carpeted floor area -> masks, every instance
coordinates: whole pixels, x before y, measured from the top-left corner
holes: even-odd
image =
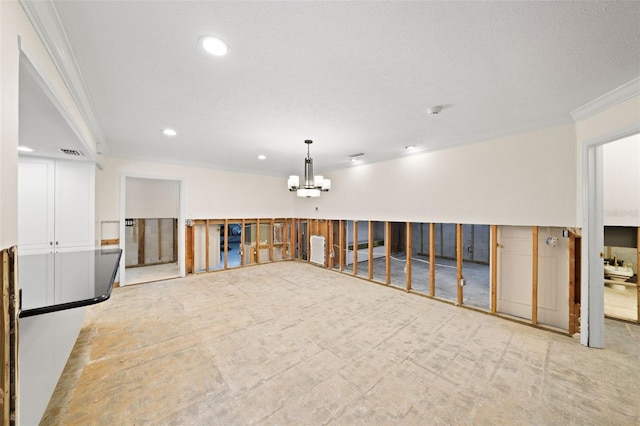
[[[606,350],[588,349],[572,338],[399,291],[300,262],[280,262],[115,289],[109,301],[88,308],[83,329],[43,419],[43,425],[73,425],[158,424],[162,425],[327,424],[492,424],[638,424],[640,420],[640,327],[620,322],[606,321]]]

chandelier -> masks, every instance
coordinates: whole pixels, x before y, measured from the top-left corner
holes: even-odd
[[[289,191],[296,191],[298,197],[306,197],[308,198],[320,196],[321,191],[328,192],[331,188],[331,183],[330,179],[324,179],[323,176],[314,176],[313,171],[313,159],[310,157],[309,148],[313,141],[311,140],[304,140],[305,144],[307,144],[307,156],[305,159],[304,180],[304,184],[301,188],[299,176],[293,175],[288,177],[288,187]]]

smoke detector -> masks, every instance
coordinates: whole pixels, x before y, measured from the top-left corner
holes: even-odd
[[[439,114],[441,112],[442,108],[441,106],[434,106],[429,108],[428,108],[427,112],[429,116],[435,116]]]

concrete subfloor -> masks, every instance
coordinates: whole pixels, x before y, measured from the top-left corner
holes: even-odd
[[[606,349],[592,349],[581,346],[576,339],[382,286],[301,262],[280,262],[115,289],[109,301],[89,307],[82,331],[41,424],[46,425],[112,425],[116,424],[207,425],[264,424],[576,424],[619,425],[640,423],[640,326],[606,320]]]
[[[180,269],[178,263],[168,263],[166,264],[136,267],[127,268],[125,272],[125,277],[127,285],[134,284],[144,283],[180,277]]]

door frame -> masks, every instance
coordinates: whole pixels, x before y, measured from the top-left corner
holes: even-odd
[[[178,183],[179,201],[178,227],[177,243],[178,251],[177,256],[180,273],[180,277],[186,277],[185,266],[185,218],[184,214],[185,208],[185,181],[181,178],[133,173],[125,173],[120,174],[120,201],[119,222],[120,226],[119,233],[120,247],[122,250],[119,269],[119,278],[120,286],[125,286],[126,282],[125,259],[126,259],[125,246],[125,228],[126,211],[125,207],[126,199],[126,182],[127,178],[137,178],[155,180],[159,180],[174,181]]]
[[[609,133],[583,143],[581,149],[582,179],[582,240],[581,324],[580,341],[582,345],[597,348],[604,348],[604,287],[603,264],[600,259],[604,244],[603,168],[603,145],[640,133],[640,125],[635,125],[628,128]]]

